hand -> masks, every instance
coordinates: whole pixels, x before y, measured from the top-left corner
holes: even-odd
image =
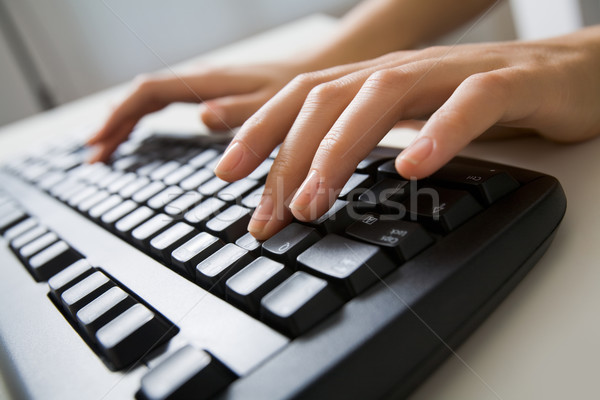
[[[229,181],[240,179],[253,170],[279,143],[283,143],[267,180],[264,194],[249,226],[250,232],[259,239],[267,238],[287,224],[293,216],[301,220],[313,220],[327,210],[357,165],[398,121],[430,116],[417,139],[396,158],[396,170],[406,178],[424,178],[440,168],[472,140],[494,125],[533,129],[548,139],[564,142],[583,140],[600,133],[600,49],[600,28],[592,28],[570,35],[545,41],[465,45],[453,47],[438,47],[417,51],[397,52],[372,60],[301,75],[289,83],[244,124],[215,170],[218,176]]]
[[[100,148],[90,162],[106,161],[119,144],[125,140],[136,124],[144,115],[161,109],[173,102],[201,102],[200,117],[209,128],[215,130],[229,130],[240,125],[298,73],[309,70],[310,66],[305,63],[275,63],[259,65],[212,68],[205,67],[194,73],[183,75],[148,75],[139,77],[134,81],[132,89],[122,102],[116,106],[100,130],[87,143]]]

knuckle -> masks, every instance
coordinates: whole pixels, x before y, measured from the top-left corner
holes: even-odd
[[[311,89],[307,98],[307,102],[312,103],[319,103],[317,104],[329,103],[339,97],[339,93],[341,88],[339,84],[334,81],[330,82],[324,83],[319,84]]]
[[[133,86],[135,92],[146,92],[151,90],[156,80],[151,74],[140,74],[135,76],[133,80]]]
[[[365,82],[364,87],[368,90],[370,89],[376,91],[388,90],[393,87],[397,85],[399,80],[399,74],[392,69],[383,69],[375,72],[369,76]]]
[[[482,91],[488,95],[498,99],[503,100],[509,95],[509,91],[511,84],[507,76],[499,71],[491,71],[493,72],[480,73],[469,76],[464,82],[466,86],[475,90]]]

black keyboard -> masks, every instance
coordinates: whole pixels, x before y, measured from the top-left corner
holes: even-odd
[[[456,158],[427,179],[411,182],[400,177],[393,168],[398,149],[378,148],[361,162],[328,213],[310,223],[295,221],[265,242],[256,241],[246,230],[277,150],[248,177],[232,184],[215,177],[212,171],[225,146],[192,139],[152,136],[123,143],[109,164],[85,164],[89,150],[75,142],[47,148],[16,159],[3,167],[0,197],[0,233],[13,254],[47,295],[47,299],[106,368],[106,373],[119,379],[136,375],[136,399],[232,398],[396,398],[406,396],[489,314],[545,252],[565,212],[566,200],[558,180],[540,173],[468,158]],[[84,375],[64,378],[66,387],[45,397],[82,398],[68,389],[68,380],[89,378]]]

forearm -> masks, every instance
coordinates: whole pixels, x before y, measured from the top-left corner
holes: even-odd
[[[333,36],[319,45],[306,57],[315,67],[321,68],[373,58],[392,51],[413,48],[419,44],[432,39],[459,26],[491,6],[499,0],[367,0],[354,8],[341,20],[339,28]]]

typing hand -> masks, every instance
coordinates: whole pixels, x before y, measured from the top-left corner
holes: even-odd
[[[306,70],[309,66],[299,63],[280,63],[274,64],[212,68],[205,68],[193,74],[179,75],[148,75],[134,79],[133,88],[121,103],[116,106],[100,130],[88,141],[88,145],[98,146],[98,150],[91,162],[106,161],[119,144],[126,139],[136,124],[144,115],[161,109],[173,102],[202,102],[200,116],[205,124],[213,130],[228,130],[241,124],[290,80],[299,73]]]
[[[430,116],[418,137],[396,160],[396,170],[405,177],[423,178],[436,171],[471,141],[496,124],[510,127],[534,129],[548,139],[564,142],[583,140],[600,133],[600,115],[597,111],[600,101],[600,50],[600,28],[593,28],[556,39],[532,42],[466,45],[453,47],[436,47],[418,51],[397,52],[372,60],[300,75],[283,88],[242,126],[215,171],[220,178],[232,181],[242,178],[254,169],[279,143],[283,143],[266,182],[265,192],[249,226],[250,232],[259,239],[265,239],[284,227],[294,216],[301,220],[314,220],[328,209],[357,165],[398,121]]]

